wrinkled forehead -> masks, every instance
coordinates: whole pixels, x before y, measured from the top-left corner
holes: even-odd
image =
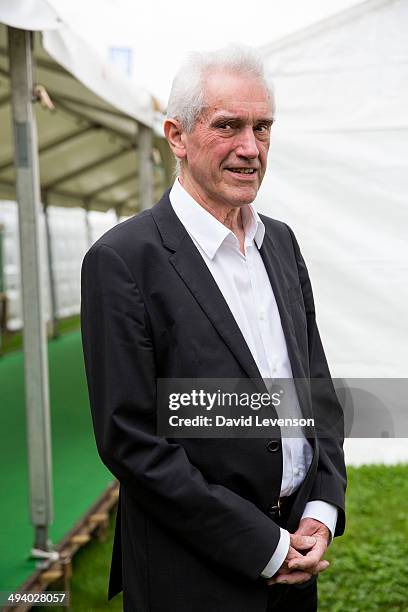
[[[254,102],[250,103],[235,101],[233,104],[220,103],[212,106],[205,106],[201,115],[201,119],[209,123],[213,123],[219,120],[238,120],[243,123],[256,123],[262,121],[273,121],[273,115],[271,105],[259,104]]]
[[[203,114],[207,119],[212,118],[216,118],[218,115],[236,117],[244,119],[253,118],[272,118],[273,111],[272,106],[272,101],[268,90],[262,80],[257,77],[250,75],[238,75],[233,73],[223,72],[207,74],[204,81],[204,101]]]

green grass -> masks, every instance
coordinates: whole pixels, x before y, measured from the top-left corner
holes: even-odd
[[[319,610],[330,612],[359,612],[382,611],[395,612],[408,611],[408,575],[407,571],[408,555],[408,464],[389,467],[379,466],[365,466],[348,470],[347,519],[346,534],[341,538],[336,538],[328,552],[327,559],[333,564],[319,579],[321,603]]]
[[[345,536],[335,539],[326,556],[331,562],[331,566],[319,579],[319,612],[361,612],[380,611],[397,612],[408,611],[408,580],[407,575],[408,539],[407,507],[408,503],[408,465],[390,466],[366,466],[348,469],[349,481],[347,497],[347,526]],[[113,521],[110,527],[108,540],[102,543],[93,541],[75,556],[72,583],[72,609],[76,612],[88,612],[108,610],[122,611],[122,597],[117,595],[108,605],[106,597],[113,531]]]
[[[96,612],[108,610],[114,612],[121,612],[123,608],[122,603],[122,594],[118,595],[108,603],[107,598],[110,564],[114,531],[115,516],[112,514],[107,532],[107,537],[105,541],[93,540],[78,551],[74,558],[73,565],[73,574],[71,580],[71,605],[70,609],[74,612]],[[52,607],[52,612],[66,612],[67,608],[59,607]],[[40,612],[49,612],[50,607],[35,607]],[[56,590],[57,586],[52,586],[50,590]]]
[[[23,344],[22,333],[20,330],[15,332],[9,332],[2,336],[0,355],[9,353],[21,349]],[[80,316],[79,314],[58,320],[58,333],[61,335],[67,332],[78,329],[80,325]]]

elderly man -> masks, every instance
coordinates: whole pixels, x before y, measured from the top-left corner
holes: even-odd
[[[252,205],[265,174],[274,114],[273,97],[264,76],[262,64],[253,51],[236,47],[217,52],[192,55],[174,79],[164,132],[177,161],[178,176],[172,187],[154,207],[113,228],[91,247],[83,263],[82,328],[85,360],[96,441],[101,458],[121,484],[111,574],[110,597],[123,589],[125,610],[136,612],[264,612],[272,610],[315,610],[317,605],[316,576],[329,565],[322,557],[332,537],[343,533],[345,472],[341,436],[253,439],[164,438],[156,435],[157,379],[192,378],[258,379],[283,378],[319,379],[325,384],[311,387],[309,400],[299,397],[299,411],[341,419],[341,410],[334,392],[316,324],[311,284],[296,240],[289,226],[258,214]]]

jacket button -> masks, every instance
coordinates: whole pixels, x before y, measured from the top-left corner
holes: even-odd
[[[280,446],[280,441],[275,439],[268,441],[266,447],[269,452],[275,452],[279,450]]]
[[[267,509],[267,513],[271,518],[275,518],[278,513],[279,509],[278,505],[270,505]]]

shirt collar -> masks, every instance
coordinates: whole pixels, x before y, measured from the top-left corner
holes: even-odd
[[[195,240],[210,259],[213,259],[217,251],[223,242],[229,237],[235,238],[234,233],[225,226],[199,204],[183,187],[177,177],[169,194],[171,204],[176,214],[188,232]],[[251,203],[241,207],[241,212],[245,235],[245,239],[246,243],[254,241],[260,250],[265,232],[265,227],[257,212]]]

